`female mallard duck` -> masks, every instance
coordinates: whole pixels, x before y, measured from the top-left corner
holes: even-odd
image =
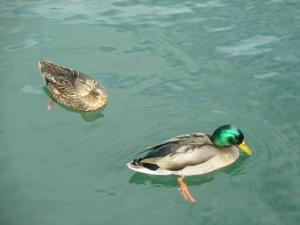
[[[196,202],[190,193],[187,186],[183,181],[184,176],[190,176],[204,174],[213,171],[231,164],[237,160],[239,155],[238,145],[247,155],[252,155],[252,152],[245,142],[243,133],[236,127],[229,125],[223,125],[214,131],[211,136],[204,133],[194,133],[175,137],[161,144],[148,148],[141,153],[148,152],[144,157],[136,159],[126,165],[132,170],[143,173],[155,175],[168,175],[172,174],[180,176],[177,180],[180,186],[180,192],[186,201]]]
[[[77,110],[86,111],[92,111],[101,108],[107,104],[108,98],[107,94],[104,88],[96,81],[92,79],[89,75],[70,69],[57,65],[56,65],[49,61],[45,60],[39,60],[38,67],[44,78],[52,98],[56,101],[62,104]]]

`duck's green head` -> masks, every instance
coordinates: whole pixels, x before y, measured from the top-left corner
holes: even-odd
[[[244,140],[244,136],[242,132],[237,128],[231,125],[223,125],[215,130],[211,136],[213,144],[218,145],[216,146],[227,147],[233,145],[238,145],[246,154],[251,155],[252,155],[252,151],[251,150],[246,144]]]

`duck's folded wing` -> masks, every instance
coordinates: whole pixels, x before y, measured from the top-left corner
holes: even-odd
[[[199,133],[197,134],[193,134],[181,136],[171,139],[159,145],[154,146],[148,149],[147,148],[148,154],[140,160],[140,163],[154,164],[164,169],[171,170],[180,170],[187,166],[197,165],[207,161],[216,155],[218,151],[216,149],[212,144],[209,138],[206,134]]]
[[[70,97],[75,97],[74,88],[75,81],[79,73],[78,71],[54,64],[52,62],[45,60],[41,60],[39,63],[39,68],[44,78],[45,82],[49,89],[49,91],[57,96],[63,95],[65,96],[66,95]]]
[[[160,154],[169,154],[167,153],[171,150],[167,148],[165,149],[164,148],[166,147],[171,145],[169,144],[174,144],[174,145],[178,144],[182,145],[187,144],[196,144],[200,145],[208,143],[211,143],[210,139],[207,134],[203,133],[194,133],[190,134],[187,134],[178,136],[170,139],[160,144],[153,146],[147,148],[139,153],[140,154],[147,152],[149,152],[148,154],[154,153],[156,150],[163,152]],[[168,151],[162,151],[164,149]]]

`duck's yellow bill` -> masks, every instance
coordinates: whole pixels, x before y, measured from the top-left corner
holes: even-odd
[[[246,154],[251,155],[252,155],[252,151],[251,150],[247,145],[244,140],[239,146]]]

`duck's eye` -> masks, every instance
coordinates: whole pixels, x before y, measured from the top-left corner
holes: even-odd
[[[93,90],[92,88],[92,93],[96,96],[98,96],[102,94],[101,90],[94,88]]]
[[[242,143],[243,139],[244,138],[240,135],[236,135],[235,137],[236,141],[236,144],[238,144]]]

